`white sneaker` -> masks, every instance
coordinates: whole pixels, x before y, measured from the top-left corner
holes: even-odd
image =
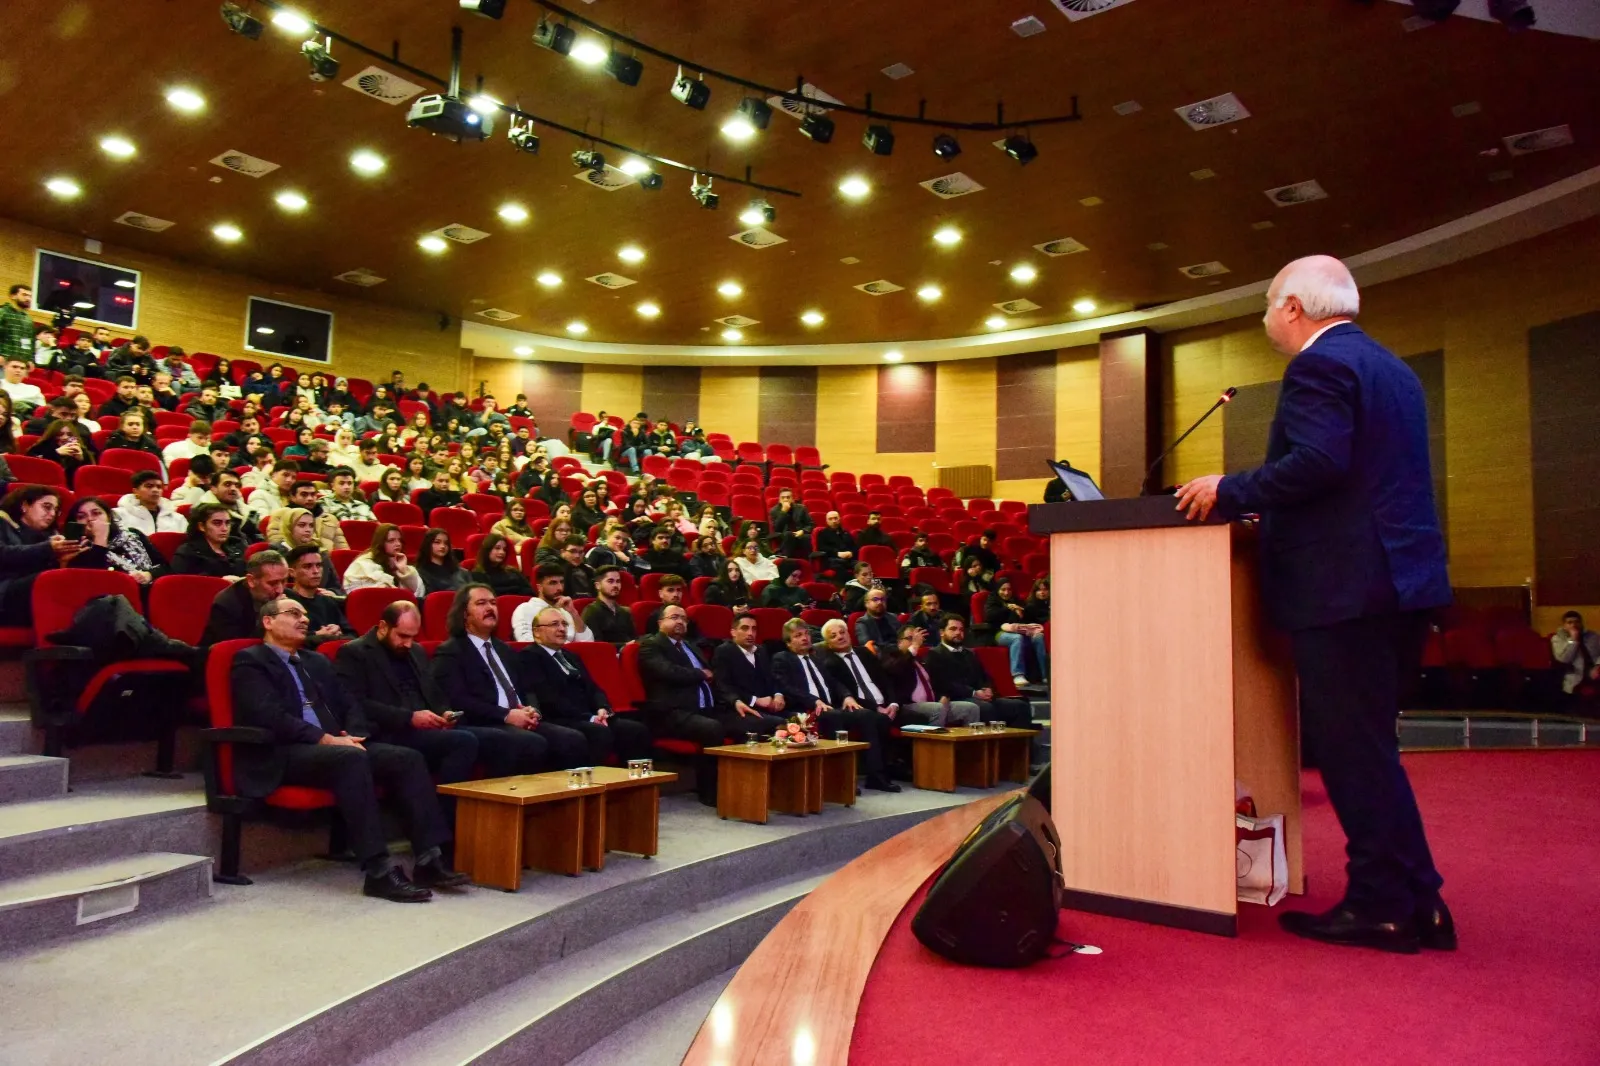
[[[1013,675],[1013,681],[1016,686],[1020,688],[1030,685],[1029,679],[1024,675]]]

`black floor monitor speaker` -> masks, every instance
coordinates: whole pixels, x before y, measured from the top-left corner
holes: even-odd
[[[912,931],[925,946],[942,956],[964,964],[998,967],[1021,967],[1043,956],[1054,940],[1062,893],[1058,837],[1046,807],[1028,793],[1020,793],[1000,806],[981,822],[958,848],[934,882],[912,922]]]

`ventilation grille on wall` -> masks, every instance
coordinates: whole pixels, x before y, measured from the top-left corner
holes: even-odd
[[[986,188],[963,173],[957,172],[952,174],[918,183],[924,188],[942,199],[951,199],[977,192]]]
[[[1575,142],[1569,126],[1564,124],[1539,130],[1513,135],[1502,139],[1510,155],[1516,156],[1571,145]]]
[[[609,289],[620,289],[635,284],[635,280],[613,273],[605,272],[584,279],[590,282]]]
[[[752,327],[760,321],[737,313],[713,320],[713,321],[727,327],[742,329]]]
[[[1263,193],[1277,206],[1289,206],[1327,198],[1328,194],[1315,179],[1266,190]]]
[[[1087,246],[1072,238],[1061,238],[1033,246],[1035,250],[1052,257],[1057,257],[1084,252],[1088,250]]]
[[[239,151],[230,150],[208,161],[214,164],[241,175],[258,178],[278,169],[280,165]]]
[[[1176,108],[1175,112],[1194,130],[1202,130],[1231,123],[1250,117],[1250,113],[1233,93],[1229,92],[1212,98]]]
[[[175,225],[173,221],[158,218],[133,211],[128,211],[117,217],[114,221],[121,224],[149,232],[161,232]]]
[[[754,248],[764,248],[788,242],[787,239],[763,228],[754,227],[732,235],[730,239],[744,246]]]
[[[636,183],[634,177],[615,167],[608,164],[601,170],[581,170],[573,176],[580,181],[605,191],[614,191]]]
[[[334,276],[338,280],[363,287],[371,287],[383,283],[386,279],[378,275],[368,268],[356,268]]]
[[[489,236],[489,233],[458,223],[444,226],[432,231],[432,234],[458,243],[467,244],[475,243]]]
[[[991,305],[1007,314],[1014,315],[1039,310],[1041,305],[1025,298],[1019,298]]]
[[[991,495],[993,484],[993,466],[973,464],[971,465],[939,466],[938,471],[939,487],[945,488],[962,498],[985,498]]]
[[[341,84],[366,96],[392,106],[397,105],[422,92],[423,88],[377,66],[369,66]]]
[[[1191,279],[1202,279],[1230,272],[1226,266],[1217,260],[1209,262],[1180,267],[1180,272]]]
[[[870,295],[878,296],[900,291],[903,291],[903,287],[886,280],[881,279],[857,285],[852,287]]]
[[[767,103],[776,110],[798,121],[808,113],[820,113],[828,109],[821,104],[838,104],[843,102],[808,82],[804,82],[800,88],[800,94],[805,100],[796,99],[791,96],[774,96],[767,98]]]
[[[1132,0],[1052,0],[1053,4],[1070,20],[1077,21],[1132,2]]]
[[[486,308],[475,313],[490,320],[500,322],[507,321],[521,317],[519,314],[496,308]]]

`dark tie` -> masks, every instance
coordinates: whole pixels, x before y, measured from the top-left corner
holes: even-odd
[[[491,642],[485,641],[483,646],[484,650],[484,656],[495,679],[503,691],[513,702],[513,706],[521,706],[521,701],[514,686],[504,670]]]
[[[572,677],[576,676],[576,671],[572,665],[568,662],[566,653],[561,650],[556,650],[553,656],[564,674],[568,677]]]
[[[857,699],[866,702],[870,701],[869,691],[865,679],[862,675],[861,669],[853,653],[848,653],[844,658],[855,682]]]
[[[313,710],[324,732],[336,734],[341,732],[341,728],[322,704],[317,686],[306,671],[299,655],[294,655],[289,658],[289,663],[299,679],[305,704]]]
[[[826,703],[829,698],[829,690],[815,665],[809,656],[803,656],[801,659],[803,667],[815,690],[818,699]]]

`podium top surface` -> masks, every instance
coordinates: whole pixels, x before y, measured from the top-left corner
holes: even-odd
[[[1028,510],[1030,533],[1047,534],[1227,524],[1214,514],[1204,521],[1189,521],[1176,507],[1176,499],[1172,494],[1131,498],[1079,501],[1032,505]]]

